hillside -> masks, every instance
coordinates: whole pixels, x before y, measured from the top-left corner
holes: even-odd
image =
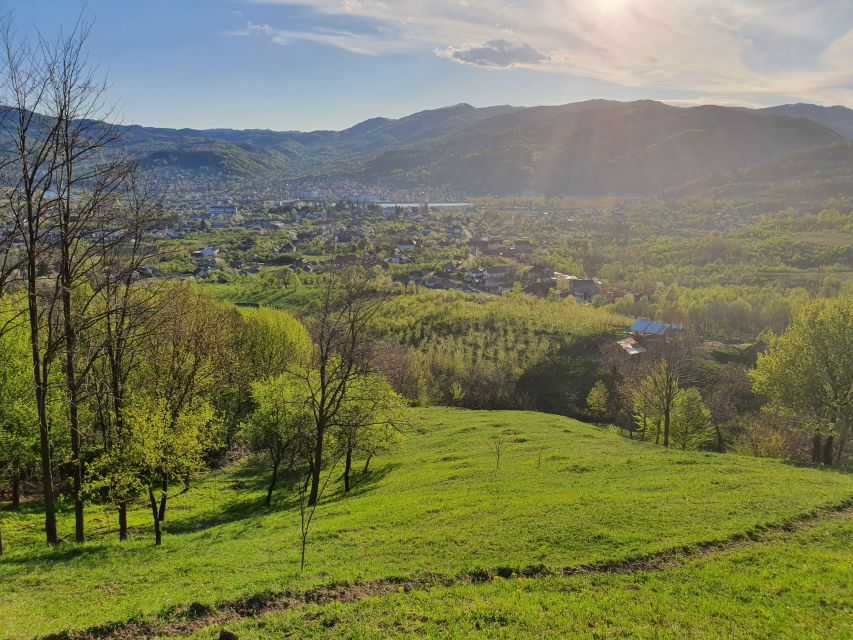
[[[362,177],[365,181],[388,179],[401,186],[426,188],[437,185],[468,195],[494,194],[507,195],[531,190],[540,193],[590,196],[609,195],[650,195],[709,174],[724,172],[775,159],[794,151],[831,144],[841,139],[841,135],[809,120],[759,116],[719,107],[707,106],[683,109],[651,101],[626,103],[594,101],[555,107],[537,107],[497,116],[473,124],[456,135],[423,148],[389,151],[368,162]]]
[[[266,173],[271,175],[296,177],[302,173],[345,160],[356,160],[390,148],[432,141],[477,121],[513,111],[512,107],[499,106],[479,109],[466,103],[449,107],[424,111],[399,119],[373,118],[341,131],[318,131],[308,132],[290,131],[211,129],[205,130],[152,128],[137,126],[124,127],[124,142],[131,151],[139,153],[145,168],[171,168],[200,174],[217,173],[244,176]]]
[[[482,583],[464,582],[401,593],[367,592],[361,597],[270,609],[262,614],[206,627],[191,637],[201,639],[217,638],[221,628],[226,628],[243,640],[257,640],[296,636],[304,638],[340,637],[375,638],[445,638],[450,628],[454,637],[561,638],[627,637],[640,639],[683,638],[755,640],[848,637],[853,631],[849,605],[853,516],[847,514],[784,534],[773,533],[756,539],[753,544],[738,544],[715,553],[686,553],[651,568],[650,563],[620,570],[534,578],[510,574]]]
[[[299,573],[299,510],[291,477],[278,492],[270,509],[262,506],[269,472],[247,464],[211,474],[183,494],[173,498],[162,548],[152,546],[148,510],[140,502],[129,513],[132,539],[121,545],[116,539],[114,513],[88,510],[90,541],[81,547],[50,550],[40,545],[38,506],[2,514],[8,554],[0,563],[0,637],[17,638],[116,623],[120,626],[100,630],[100,637],[183,636],[212,624],[200,637],[218,637],[218,626],[276,602],[280,608],[298,607],[306,591],[319,602],[395,594],[392,598],[368,601],[361,607],[311,613],[292,622],[316,637],[335,635],[334,622],[312,626],[327,618],[347,623],[359,610],[369,613],[357,623],[373,631],[364,637],[384,637],[396,615],[409,620],[390,635],[429,631],[441,601],[465,628],[516,625],[527,618],[542,637],[568,629],[572,622],[541,615],[536,608],[503,619],[493,617],[517,588],[527,603],[551,601],[564,586],[580,595],[562,606],[588,611],[629,591],[648,594],[636,601],[648,611],[669,610],[677,630],[682,624],[670,603],[685,596],[696,605],[719,597],[726,566],[750,566],[771,560],[740,560],[734,542],[776,531],[787,542],[784,524],[830,521],[816,508],[846,505],[853,496],[853,479],[846,473],[795,467],[778,461],[659,448],[559,416],[524,412],[487,412],[437,408],[417,410],[418,422],[395,450],[372,461],[369,472],[357,474],[354,490],[345,497],[336,480],[317,512],[304,573]],[[844,591],[822,573],[819,584],[798,572],[804,589],[790,588],[759,610],[736,603],[736,591],[751,588],[747,575],[720,609],[740,606],[738,625],[755,629],[771,606],[796,624],[812,624],[813,611],[789,606],[808,592],[833,606]],[[672,567],[680,556],[701,550],[733,550],[717,569],[697,554],[698,569],[687,582],[645,575],[588,579],[610,566],[628,568],[642,559],[648,572]],[[820,555],[828,541],[806,537],[790,538],[792,549]],[[829,631],[850,627],[850,614],[836,605],[835,618],[818,623]],[[609,619],[609,633],[632,635],[633,615]],[[497,435],[507,443],[498,469],[491,446]],[[482,597],[487,598],[481,618],[461,602]],[[845,547],[836,545],[839,562],[850,563],[849,536]],[[72,514],[63,511],[60,529],[68,532]],[[443,585],[450,589],[418,594],[420,588]],[[845,528],[814,530],[841,537]],[[254,625],[246,637],[268,637]],[[507,576],[507,586],[495,583],[494,575]],[[779,557],[795,558],[782,547]],[[472,585],[487,579],[495,586]]]
[[[798,103],[752,110],[760,115],[785,116],[795,118],[805,118],[824,125],[849,139],[853,138],[853,109],[838,105],[829,107],[825,107],[812,104]]]
[[[753,111],[710,106],[680,108],[648,100],[625,102],[594,100],[560,106],[520,108],[505,106],[478,108],[465,104],[423,111],[398,119],[372,118],[342,131],[289,131],[212,129],[202,130],[121,126],[123,148],[137,155],[144,169],[166,175],[173,174],[291,180],[311,175],[319,183],[348,178],[367,188],[378,185],[410,190],[437,190],[462,196],[515,195],[531,191],[541,194],[588,196],[613,195],[648,196],[698,179],[776,160],[790,153],[837,143],[849,134],[850,110],[799,105]]]
[[[705,194],[720,198],[764,200],[809,201],[819,202],[834,197],[853,197],[853,141],[844,141],[829,146],[795,152],[769,162],[754,165],[741,170],[703,178],[689,183],[669,193],[674,196]]]

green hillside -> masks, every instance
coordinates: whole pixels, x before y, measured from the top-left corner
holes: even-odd
[[[90,541],[79,547],[61,546],[54,551],[41,546],[40,517],[37,505],[18,514],[2,513],[8,555],[0,561],[0,638],[22,637],[133,621],[134,627],[119,626],[124,638],[178,631],[189,633],[199,625],[217,624],[234,616],[225,605],[243,602],[257,607],[286,593],[290,601],[309,590],[350,583],[356,585],[450,585],[450,589],[345,607],[332,615],[343,620],[375,612],[375,617],[360,620],[366,634],[348,637],[381,637],[396,617],[421,610],[415,630],[443,635],[435,630],[435,608],[448,602],[449,616],[458,616],[460,629],[474,629],[478,618],[470,602],[482,602],[485,620],[514,597],[514,586],[495,584],[479,592],[480,586],[463,584],[495,575],[531,574],[530,583],[521,583],[528,603],[517,621],[530,635],[557,623],[536,609],[537,603],[554,601],[563,589],[580,590],[578,598],[559,605],[585,608],[601,606],[600,597],[625,598],[618,577],[541,578],[554,571],[596,564],[601,567],[711,544],[728,543],[815,514],[816,509],[846,505],[853,498],[853,477],[842,472],[797,467],[779,461],[662,449],[562,417],[527,412],[477,412],[439,408],[417,410],[417,423],[403,435],[397,449],[372,461],[368,472],[357,474],[353,492],[344,497],[336,478],[318,509],[304,573],[299,574],[299,512],[294,487],[281,487],[270,508],[262,506],[268,474],[262,468],[241,464],[209,475],[173,502],[165,526],[164,546],[155,549],[150,532],[150,513],[139,503],[130,513],[131,541],[120,545],[116,533],[115,514],[88,510]],[[640,603],[655,611],[648,599],[660,598],[660,607],[679,597],[677,588],[698,601],[705,594],[704,569],[659,594],[654,582],[630,583],[638,576],[623,578]],[[326,612],[280,623],[304,625],[305,633],[340,635],[321,623]],[[506,445],[497,469],[492,443],[498,436]],[[73,515],[62,513],[60,531],[71,532]],[[829,604],[839,597],[827,584]],[[849,547],[839,556],[849,564]],[[558,635],[571,626],[553,627]],[[515,637],[510,625],[504,637]]]
[[[850,590],[853,586],[853,516],[849,514],[797,532],[770,536],[754,544],[743,544],[715,555],[694,559],[660,571],[646,570],[600,575],[558,576],[536,579],[512,575],[482,584],[466,584],[370,597],[362,601],[304,605],[254,618],[204,628],[192,638],[215,639],[223,626],[243,640],[257,640],[289,637],[374,639],[423,637],[428,638],[598,638],[679,639],[688,638],[758,640],[846,638],[853,636],[853,613],[850,606]]]

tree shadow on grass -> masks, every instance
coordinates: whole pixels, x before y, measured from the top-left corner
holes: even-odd
[[[170,535],[189,534],[210,529],[220,525],[258,518],[275,513],[290,511],[298,515],[299,501],[299,490],[305,479],[305,470],[287,470],[281,474],[270,506],[266,505],[265,498],[271,473],[258,466],[246,466],[232,472],[226,488],[236,493],[221,508],[214,508],[185,519],[169,520],[169,510],[163,524],[164,538],[164,549],[168,549],[168,539]],[[91,541],[79,546],[66,539],[58,548],[42,550],[22,557],[5,556],[0,560],[4,565],[4,575],[8,577],[46,563],[59,563],[101,556],[115,550],[117,542],[109,537],[118,535],[116,530],[99,535],[98,541]],[[334,477],[324,500],[330,502],[361,496],[372,492],[380,482],[399,467],[400,463],[390,463],[382,465],[376,464],[367,471],[354,471],[352,475],[353,484],[350,493],[344,493],[342,482],[338,476]],[[21,513],[36,515],[42,512],[41,503],[33,502],[21,505]],[[142,528],[132,527],[132,532],[142,534]]]
[[[806,468],[821,471],[828,473],[832,473],[848,475],[853,474],[853,464],[827,465],[814,463],[810,462],[790,460],[783,460],[784,464],[798,468]]]
[[[235,497],[230,497],[225,504],[218,508],[213,508],[190,518],[169,522],[168,515],[164,524],[164,534],[185,534],[205,530],[220,525],[257,517],[284,510],[294,509],[298,507],[298,496],[295,489],[304,476],[302,472],[295,470],[288,470],[281,472],[271,505],[267,505],[265,499],[271,476],[271,471],[255,467],[234,473],[234,481],[227,487],[236,493]]]
[[[344,491],[342,475],[336,481],[334,487],[334,491],[328,494],[328,500],[337,500],[343,498],[352,498],[367,494],[373,491],[381,481],[402,465],[399,463],[388,463],[380,466],[376,464],[367,471],[354,471],[351,475],[351,488],[348,493]]]

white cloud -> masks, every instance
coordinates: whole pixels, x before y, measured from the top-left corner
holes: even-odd
[[[298,5],[315,11],[317,27],[294,32],[265,26],[265,35],[282,44],[296,40],[308,40],[363,54],[425,50],[455,61],[484,66],[533,68],[554,73],[595,78],[625,86],[691,92],[745,102],[765,96],[785,96],[823,102],[853,102],[853,2],[842,0],[434,0],[247,0],[256,4]],[[375,26],[372,32],[323,30],[323,19],[354,19]]]

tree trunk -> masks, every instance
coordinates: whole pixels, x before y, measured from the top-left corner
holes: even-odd
[[[71,166],[66,164],[68,190],[63,197],[60,220],[60,271],[61,297],[65,351],[65,380],[69,403],[69,422],[71,438],[72,492],[75,514],[75,539],[79,544],[85,541],[84,507],[82,493],[83,464],[81,452],[82,440],[80,428],[78,406],[78,381],[75,360],[77,349],[77,335],[72,316],[72,306],[71,211],[72,202],[70,190],[71,178]]]
[[[820,462],[821,458],[821,435],[816,432],[813,437],[812,452],[812,462],[816,464]]]
[[[350,479],[350,475],[352,464],[352,446],[350,445],[347,449],[345,460],[344,477],[344,486],[345,492],[349,492],[351,487]]]
[[[164,478],[162,482],[161,489],[161,498],[160,502],[159,509],[157,516],[160,522],[164,521],[165,517],[167,500],[168,480]]]
[[[372,458],[372,454],[368,454],[367,458],[366,459],[363,471],[363,473],[367,473],[368,469],[370,463]]]
[[[46,412],[44,392],[40,384],[37,388],[37,395],[41,396],[37,402],[39,414],[40,430],[40,448],[42,472],[42,485],[45,514],[45,531],[47,543],[51,545],[58,545],[58,535],[56,517],[54,491],[52,477],[52,453],[51,449],[49,425]]]
[[[47,414],[46,403],[47,392],[46,385],[47,375],[42,369],[41,348],[39,336],[40,328],[36,281],[37,265],[34,256],[30,256],[28,264],[28,304],[30,335],[30,342],[36,403],[39,426],[39,444],[42,479],[42,486],[45,515],[45,530],[46,540],[49,545],[58,545],[58,539],[52,471],[52,454],[50,438],[50,425]]]
[[[273,462],[272,478],[269,486],[268,491],[266,498],[266,505],[270,507],[273,492],[277,483],[280,460],[276,458]]]
[[[2,528],[0,528],[0,555],[1,557],[4,553],[3,541],[2,534]]]
[[[311,472],[311,487],[308,502],[308,506],[317,506],[319,490],[321,479],[321,472],[323,449],[324,425],[318,423],[317,430],[317,436],[314,451],[313,462]]]
[[[83,467],[81,449],[82,439],[80,430],[79,419],[77,389],[77,382],[74,359],[76,341],[71,316],[71,301],[70,284],[67,276],[63,274],[62,295],[66,355],[65,364],[66,389],[68,393],[69,405],[69,421],[71,437],[72,493],[74,502],[75,520],[75,542],[82,543],[85,539],[84,505],[82,495],[82,489]]]
[[[667,407],[664,412],[664,436],[663,447],[669,447],[670,425],[671,412],[671,408]]]
[[[121,541],[126,541],[128,538],[127,515],[127,505],[124,501],[118,505],[119,525],[119,533]]]
[[[13,472],[11,480],[11,495],[12,509],[17,511],[20,507],[20,475],[17,470]]]
[[[827,465],[833,465],[834,435],[830,435],[826,437],[823,449],[823,463]]]
[[[153,486],[149,484],[149,499],[154,523],[155,537],[155,545],[160,546],[162,541],[161,524],[159,516],[157,500],[155,498]]]
[[[716,433],[717,441],[717,451],[722,454],[725,450],[725,445],[722,434],[722,431],[719,425],[714,425]]]

